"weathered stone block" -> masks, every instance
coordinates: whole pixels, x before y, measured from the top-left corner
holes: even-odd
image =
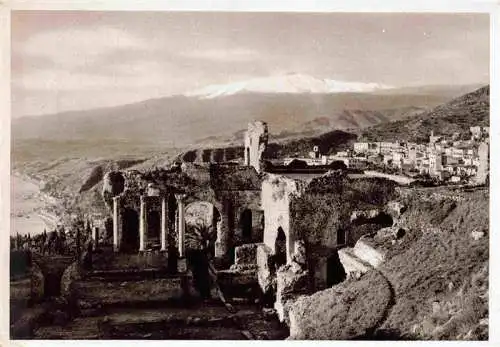
[[[400,202],[398,201],[391,201],[387,203],[386,208],[387,212],[392,216],[394,217],[398,217],[406,210],[406,206]]]
[[[257,248],[256,254],[256,258],[258,269],[257,276],[259,285],[263,293],[270,293],[274,291],[274,277],[272,265],[272,250],[264,244],[259,244]]]
[[[257,272],[254,270],[239,271],[229,270],[220,270],[217,274],[217,278],[219,283],[221,287],[240,286],[249,285],[253,284],[257,282]]]
[[[183,273],[187,272],[187,262],[186,258],[179,258],[177,262],[177,270],[179,273]]]
[[[310,277],[308,271],[292,272],[292,266],[286,265],[277,272],[277,280],[276,301],[274,306],[278,314],[280,321],[289,323],[288,313],[291,305],[299,296],[310,293]]]
[[[255,271],[257,271],[258,267],[257,264],[234,264],[230,266],[230,270],[232,271],[241,272],[250,270]]]
[[[65,297],[69,296],[70,294],[71,285],[74,281],[78,280],[82,277],[81,276],[78,264],[77,262],[74,262],[64,270],[64,272],[61,278],[61,295]]]
[[[44,295],[44,276],[39,266],[35,264],[32,264],[30,277],[31,281],[31,299],[35,302],[41,300]]]
[[[354,255],[376,268],[384,261],[385,257],[385,253],[379,249],[377,249],[371,245],[364,239],[362,237],[356,244],[353,250]]]
[[[339,258],[342,265],[348,277],[352,277],[355,278],[359,275],[365,273],[369,270],[369,267],[361,262],[357,257],[352,254],[348,249],[345,248],[338,251]]]
[[[235,247],[235,259],[234,263],[237,264],[256,264],[257,262],[256,257],[258,244],[257,243],[253,243],[251,244],[247,244],[237,247]]]
[[[350,219],[351,222],[355,222],[357,220],[367,219],[371,219],[377,217],[381,212],[380,210],[376,209],[372,209],[370,210],[357,210],[352,212]]]
[[[304,240],[297,240],[294,244],[294,251],[292,255],[292,261],[297,264],[304,268],[307,266],[307,258],[305,242]]]
[[[307,293],[310,288],[310,277],[308,271],[301,271],[297,272],[293,271],[293,266],[287,265],[279,269],[276,275],[277,279],[277,297],[286,297],[287,294],[298,294]]]
[[[402,238],[406,233],[405,229],[402,228],[397,226],[392,226],[394,227],[389,227],[383,228],[377,231],[377,234],[373,237],[377,240],[381,240],[382,241],[388,239],[394,240]]]

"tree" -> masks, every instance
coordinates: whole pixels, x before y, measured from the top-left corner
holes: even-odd
[[[92,228],[91,225],[90,220],[87,219],[86,232],[86,236],[87,238],[90,234],[91,235]]]

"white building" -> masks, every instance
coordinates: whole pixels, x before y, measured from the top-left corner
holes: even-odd
[[[443,154],[439,153],[431,153],[429,156],[429,173],[432,175],[438,175],[439,173],[443,168]]]
[[[355,153],[365,153],[369,151],[369,143],[367,142],[356,142],[355,144],[354,142],[353,148]]]
[[[476,139],[479,139],[481,136],[481,127],[479,126],[473,126],[475,127],[470,127],[470,132],[472,133],[472,137]]]

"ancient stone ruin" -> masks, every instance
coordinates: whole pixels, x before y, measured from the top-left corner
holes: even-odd
[[[342,248],[355,245],[365,235],[386,227],[379,237],[393,234],[398,237],[402,234],[394,222],[404,209],[395,202],[388,203],[395,186],[379,178],[350,177],[346,170],[322,171],[273,166],[274,173],[267,172],[262,165],[268,138],[267,124],[261,122],[250,123],[245,138],[244,162],[189,162],[148,171],[116,170],[104,173],[102,197],[108,209],[108,219],[103,230],[92,232],[92,246],[84,256],[86,260],[71,267],[63,276],[62,292],[81,315],[99,316],[114,307],[141,307],[145,305],[180,305],[186,308],[193,307],[193,300],[221,300],[230,307],[241,302],[274,310],[279,320],[289,325],[289,310],[297,299],[341,282],[358,270],[363,270],[354,253],[342,252]],[[108,336],[121,337],[118,327],[122,323],[107,320],[103,328]],[[192,310],[194,316],[207,309],[206,305]],[[173,330],[160,336],[173,336]]]

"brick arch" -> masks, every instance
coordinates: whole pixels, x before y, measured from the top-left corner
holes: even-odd
[[[184,200],[186,208],[190,204],[194,202],[204,202],[211,203],[220,213],[223,209],[223,203],[219,200],[216,197],[214,192],[210,190],[204,190],[206,191],[202,191],[194,193],[188,193],[185,198]]]
[[[229,254],[230,239],[229,234],[228,216],[227,209],[224,209],[224,205],[216,199],[211,199],[206,196],[201,197],[198,195],[188,195],[185,199],[185,211],[186,233],[189,233],[189,229],[196,226],[196,216],[190,221],[190,210],[197,207],[203,206],[212,208],[211,224],[212,230],[209,247],[211,248],[212,255],[218,258],[227,258]],[[206,227],[208,227],[209,221],[205,220],[204,222]],[[187,236],[192,238],[192,235]]]
[[[281,226],[279,226],[276,233],[276,237],[274,242],[275,256],[276,267],[279,267],[286,264],[287,262],[287,254],[289,253],[288,246],[288,238],[283,229]]]

